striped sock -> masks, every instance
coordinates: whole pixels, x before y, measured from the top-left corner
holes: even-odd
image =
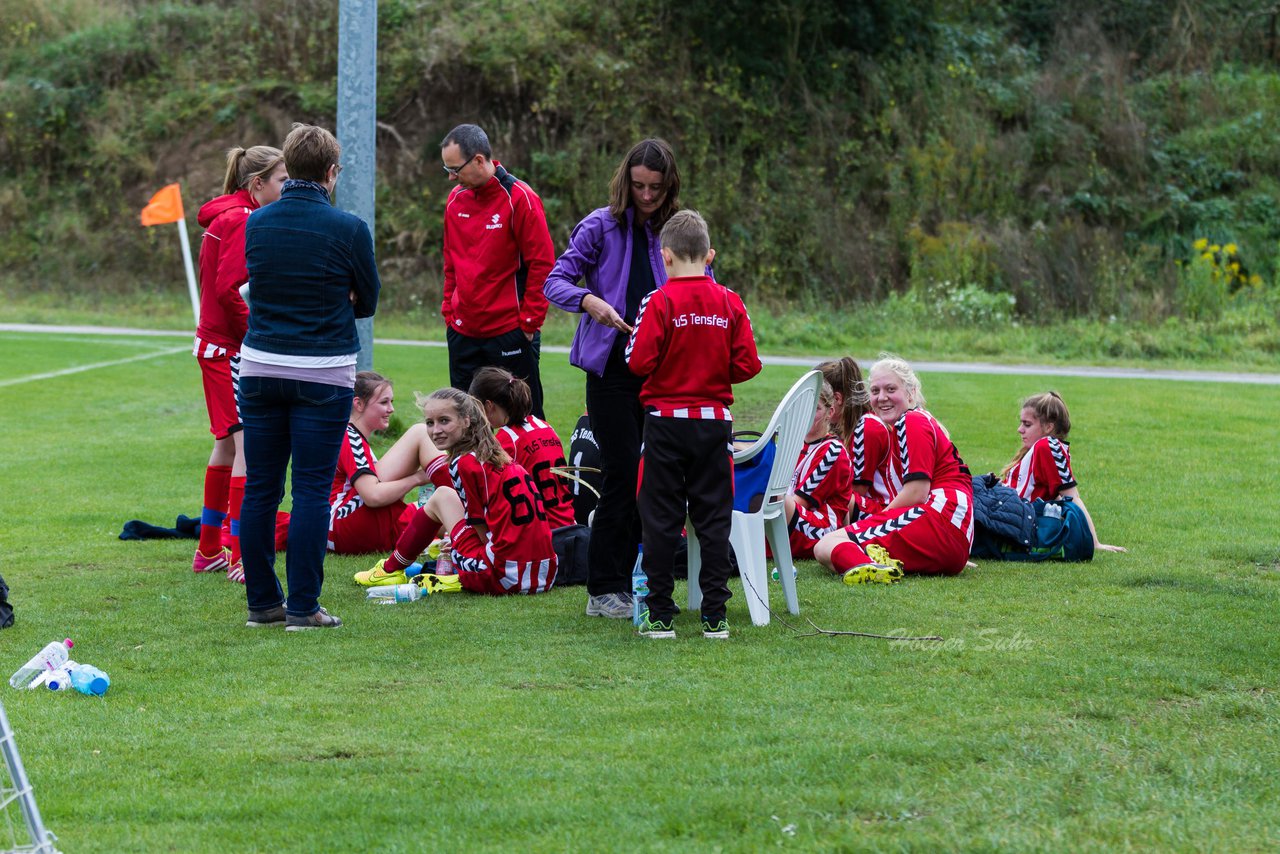
[[[227,514],[228,498],[232,469],[228,466],[215,466],[211,465],[206,467],[198,551],[207,556],[212,556],[222,552],[221,525]]]
[[[241,505],[243,500],[245,480],[245,476],[234,476],[230,478],[229,493],[229,523],[230,535],[228,544],[231,551],[231,560],[233,564],[239,561],[241,557],[239,534]]]
[[[423,509],[419,508],[411,517],[409,523],[398,539],[395,547],[384,566],[384,571],[391,572],[407,569],[435,538],[441,527],[439,522],[427,514]]]

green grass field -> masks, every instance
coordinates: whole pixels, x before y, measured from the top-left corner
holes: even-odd
[[[890,588],[845,588],[813,563],[800,563],[801,616],[829,629],[945,637],[940,645],[804,635],[780,623],[752,628],[735,579],[729,643],[703,641],[691,614],[678,618],[675,643],[640,640],[626,623],[583,617],[584,588],[502,600],[462,595],[385,608],[369,604],[349,576],[374,558],[331,558],[322,602],[347,623],[340,631],[297,633],[246,629],[243,588],[189,571],[192,541],[122,542],[115,537],[128,518],[170,525],[177,513],[197,514],[209,439],[196,366],[180,340],[0,333],[4,487],[0,492],[0,570],[11,587],[17,625],[0,633],[0,666],[7,675],[51,639],[75,638],[74,657],[108,671],[113,685],[105,698],[4,689],[3,699],[45,820],[65,851],[152,851],[1031,850],[1268,851],[1280,846],[1277,606],[1280,602],[1280,548],[1275,495],[1280,397],[1274,387],[1099,379],[1054,379],[1073,411],[1073,462],[1102,539],[1131,548],[1084,565],[985,564],[954,579],[911,579]],[[975,472],[999,468],[1015,449],[1019,399],[1050,384],[1038,377],[923,375],[925,394]],[[446,383],[443,349],[379,346],[376,367],[396,380],[402,416],[412,418],[411,395]],[[544,363],[550,419],[565,437],[582,406],[582,374],[551,354]],[[769,368],[740,392],[738,426],[759,426],[800,369]],[[135,357],[139,360],[35,381],[26,377]]]

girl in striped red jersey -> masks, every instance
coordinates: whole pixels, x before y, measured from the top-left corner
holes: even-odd
[[[563,445],[557,433],[547,422],[531,414],[532,400],[531,389],[525,381],[503,368],[490,366],[478,369],[473,376],[468,392],[480,403],[501,447],[533,477],[543,502],[548,523],[552,529],[575,524],[572,491],[567,479],[556,474],[551,469],[566,466]]]
[[[971,474],[943,426],[923,408],[924,399],[917,376],[907,362],[892,356],[884,356],[871,367],[869,389],[872,412],[892,429],[893,449],[888,475],[893,498],[883,511],[824,536],[815,549],[815,558],[850,584],[868,581],[893,581],[904,572],[952,575],[960,573],[966,565],[973,536]]]
[[[784,500],[790,533],[791,552],[794,558],[812,558],[814,547],[824,535],[839,528],[847,517],[852,489],[852,467],[847,450],[838,436],[832,432],[832,424],[836,414],[833,389],[825,381],[820,391],[813,422],[804,439],[790,489]]]
[[[449,535],[456,575],[418,574],[414,581],[432,593],[466,591],[498,595],[544,593],[554,585],[557,564],[545,512],[534,479],[498,445],[479,402],[466,392],[444,387],[419,400],[427,430],[433,445],[447,453],[451,486],[438,486],[424,507],[418,508],[389,556],[364,573],[357,574],[356,582],[365,586],[387,582],[373,577],[394,577],[397,583],[405,580],[403,573],[443,528]]]
[[[391,550],[407,526],[415,507],[403,504],[403,499],[414,489],[436,480],[438,485],[448,485],[446,455],[432,444],[424,424],[414,424],[378,459],[368,439],[373,433],[386,430],[394,410],[394,390],[390,380],[373,371],[362,371],[356,374],[351,413],[330,492],[330,519],[328,549],[338,554],[356,554]]]
[[[1124,547],[1100,543],[1092,518],[1080,495],[1071,465],[1071,458],[1067,440],[1071,425],[1069,412],[1065,403],[1057,392],[1051,391],[1029,396],[1021,406],[1018,431],[1023,446],[1001,473],[1002,482],[1016,491],[1026,501],[1070,498],[1084,513],[1093,536],[1095,550],[1126,552]]]
[[[893,498],[886,481],[891,443],[888,427],[870,411],[869,395],[859,365],[853,358],[847,356],[839,359],[823,362],[816,366],[833,390],[833,414],[831,426],[848,450],[852,468],[852,494],[849,509],[850,522],[882,510]]]

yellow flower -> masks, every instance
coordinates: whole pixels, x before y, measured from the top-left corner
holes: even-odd
[[[1199,238],[1193,244],[1193,248],[1195,251],[1202,252],[1208,247],[1208,240],[1205,238]]]
[[[1262,282],[1260,275],[1254,274],[1249,277],[1249,284],[1253,286],[1260,286]]]
[[[1228,269],[1234,274],[1238,274],[1240,270],[1240,264],[1237,262],[1232,262],[1228,265]]]
[[[1200,255],[1202,260],[1213,262],[1214,260],[1214,255],[1210,252],[1206,252]]]
[[[1228,255],[1234,255],[1237,253],[1238,249],[1237,245],[1233,243],[1228,243],[1223,247],[1223,251]]]
[[[1209,247],[1209,251],[1213,253],[1217,253],[1221,251],[1221,246],[1217,244],[1214,244]]]

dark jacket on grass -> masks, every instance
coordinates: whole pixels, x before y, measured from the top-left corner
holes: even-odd
[[[1027,550],[1034,544],[1036,537],[1035,513],[1030,503],[1026,502],[1011,488],[1002,484],[994,474],[973,476],[973,506],[975,529],[971,556],[998,559],[1002,558],[1001,544],[1016,544]]]

